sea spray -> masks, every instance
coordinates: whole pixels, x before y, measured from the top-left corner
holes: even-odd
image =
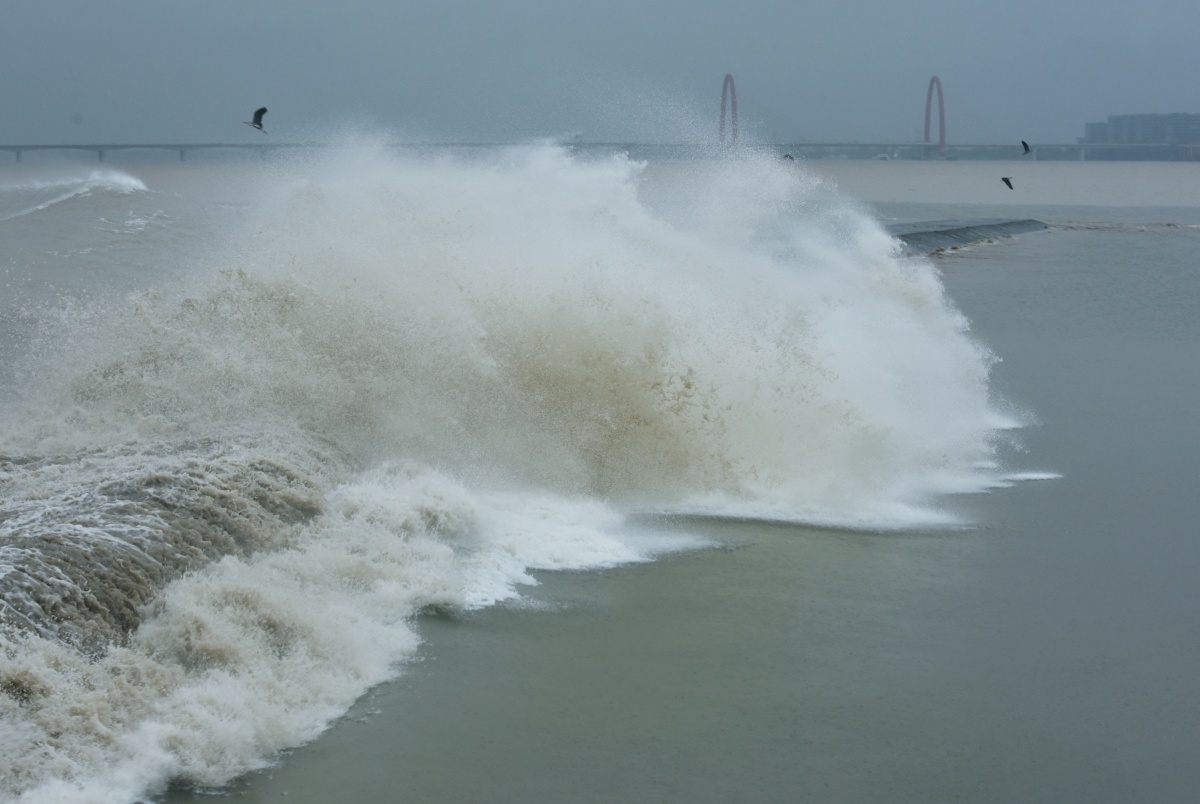
[[[651,167],[618,155],[589,160],[556,146],[529,146],[466,157],[393,155],[381,148],[355,148],[310,161],[245,169],[252,213],[182,281],[58,310],[13,368],[19,402],[0,435],[0,589],[7,604],[0,655],[0,792],[32,800],[131,800],[177,777],[212,786],[263,764],[279,749],[309,740],[416,649],[410,618],[421,610],[483,607],[514,596],[534,568],[583,569],[636,561],[703,542],[636,529],[626,517],[632,511],[687,511],[871,527],[902,527],[947,521],[936,496],[993,482],[987,351],[972,340],[930,263],[906,257],[875,222],[795,167],[755,156]]]
[[[142,181],[119,170],[102,169],[98,170],[74,171],[53,176],[0,181],[0,223],[16,218],[43,211],[55,205],[99,192],[127,194],[146,191],[147,187]]]

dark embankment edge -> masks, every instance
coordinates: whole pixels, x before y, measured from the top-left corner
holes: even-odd
[[[991,239],[1047,229],[1049,225],[1033,219],[1020,220],[936,221],[894,225],[888,227],[889,232],[900,240],[908,254],[927,254],[942,249],[959,248]]]

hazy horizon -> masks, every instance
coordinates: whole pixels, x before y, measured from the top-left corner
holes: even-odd
[[[130,0],[101,5],[75,0],[46,4],[15,0],[0,31],[0,143],[261,142],[263,135],[242,124],[258,106],[268,106],[265,127],[275,142],[323,140],[345,131],[382,131],[406,140],[505,142],[549,137],[596,142],[702,142],[716,135],[723,77],[735,76],[742,139],[766,142],[910,142],[922,139],[927,85],[935,74],[944,86],[948,140],[954,143],[1075,142],[1087,124],[1116,114],[1200,112],[1198,91],[1190,80],[1194,31],[1200,26],[1200,5],[1168,0],[1140,8],[1103,0],[1081,15],[1078,4],[1056,0],[966,8],[944,0],[915,0],[904,7],[864,0],[796,4],[763,0],[736,7],[669,0],[643,6],[626,0],[586,6],[527,0],[498,5],[472,1],[335,4],[319,0],[265,0],[245,5],[228,0],[185,6]]]

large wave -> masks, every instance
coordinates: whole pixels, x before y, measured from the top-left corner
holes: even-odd
[[[52,177],[30,178],[0,183],[0,222],[42,211],[58,204],[95,193],[109,192],[125,194],[147,190],[142,181],[119,170],[100,169],[63,174]]]
[[[272,751],[310,739],[411,652],[417,642],[407,618],[426,607],[481,607],[512,596],[534,568],[587,568],[641,560],[700,541],[645,532],[626,518],[633,511],[685,511],[879,528],[946,522],[939,495],[987,486],[997,417],[989,406],[989,356],[949,301],[931,264],[905,256],[878,224],[789,163],[754,156],[646,165],[618,155],[587,159],[551,144],[467,157],[393,155],[363,147],[318,161],[256,171],[261,210],[213,271],[199,265],[190,281],[125,300],[60,311],[16,369],[25,404],[0,433],[0,622],[0,792],[33,800],[130,799],[175,777],[216,785],[267,761]]]

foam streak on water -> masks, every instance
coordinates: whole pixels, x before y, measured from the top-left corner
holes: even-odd
[[[256,169],[254,214],[188,281],[47,315],[12,370],[20,403],[0,435],[0,796],[31,801],[132,800],[177,778],[217,785],[316,735],[369,687],[389,677],[418,644],[409,619],[422,609],[483,607],[517,595],[532,569],[587,569],[637,561],[704,542],[645,532],[625,519],[633,511],[684,511],[878,528],[949,523],[938,496],[995,484],[987,351],[972,341],[930,263],[905,256],[882,228],[803,174],[756,158],[648,167],[621,157],[577,159],[556,146],[534,146],[471,159],[388,157],[364,147],[324,161]]]
[[[119,171],[107,170],[93,170],[84,175],[73,175],[0,183],[0,222],[43,211],[57,204],[97,192],[129,193],[147,190],[146,186],[140,180]]]

